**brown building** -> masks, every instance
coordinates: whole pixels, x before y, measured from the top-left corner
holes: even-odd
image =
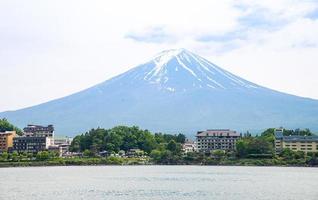
[[[8,151],[8,148],[13,147],[13,139],[16,135],[16,131],[7,131],[5,132],[0,132],[0,151]]]

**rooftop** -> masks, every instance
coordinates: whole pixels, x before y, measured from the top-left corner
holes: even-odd
[[[0,132],[0,135],[7,135],[12,134],[16,134],[16,131],[6,131],[4,132]]]
[[[318,136],[305,136],[297,135],[283,136],[283,134],[281,133],[275,133],[275,138],[277,139],[281,139],[285,141],[309,141],[318,142]]]
[[[210,136],[230,136],[239,137],[240,135],[240,133],[238,133],[235,131],[228,129],[209,129],[205,131],[198,131],[197,133],[197,137]]]
[[[34,125],[30,124],[22,130],[26,131],[24,132],[29,132],[41,130],[54,131],[54,129],[53,125],[44,126],[38,125]]]

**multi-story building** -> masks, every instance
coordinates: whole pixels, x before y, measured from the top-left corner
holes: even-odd
[[[23,130],[26,136],[45,137],[49,137],[53,138],[54,136],[54,129],[53,125],[44,126],[36,125],[27,125]]]
[[[16,131],[8,131],[4,132],[0,132],[0,151],[9,151],[7,150],[11,147],[13,147],[13,139],[16,135]]]
[[[20,137],[15,137],[13,140],[13,151],[16,151],[20,153],[25,152],[32,153],[36,153],[40,151],[43,151],[48,149],[51,143],[50,139],[49,137],[45,137],[39,136],[41,137],[31,136],[22,136]]]
[[[50,144],[50,145],[54,145],[54,129],[53,125],[44,126],[36,125],[29,125],[23,129],[24,131],[24,136],[35,137],[48,137],[51,143]]]
[[[294,135],[284,136],[283,131],[283,129],[276,129],[275,132],[275,147],[276,153],[280,152],[284,149],[289,149],[295,151],[302,151],[306,153],[311,152],[318,152],[318,136],[308,136]]]
[[[223,150],[232,151],[236,149],[236,141],[241,137],[240,133],[238,133],[235,131],[228,129],[212,129],[210,130],[197,132],[196,138],[197,150],[200,152],[210,152],[214,150]]]

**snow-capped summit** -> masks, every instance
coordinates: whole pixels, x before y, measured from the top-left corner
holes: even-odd
[[[259,86],[234,75],[203,58],[185,49],[172,49],[163,51],[158,54],[152,59],[144,64],[138,66],[133,70],[127,74],[125,78],[130,77],[135,80],[144,80],[151,84],[157,85],[158,88],[173,92],[178,91],[184,91],[197,88],[216,89],[231,89],[235,88],[254,89],[259,87]]]
[[[153,60],[159,65],[163,65],[167,63],[170,60],[176,56],[178,56],[180,54],[185,54],[187,50],[183,48],[180,49],[173,49],[165,50],[161,52],[154,56],[155,57],[151,60]],[[188,53],[190,53],[189,51]]]
[[[240,131],[264,129],[270,127],[307,128],[318,131],[318,101],[299,97],[275,91],[255,84],[241,78],[219,67],[207,60],[185,49],[174,49],[161,52],[148,61],[120,75],[95,86],[69,96],[28,108],[16,111],[0,113],[0,118],[6,118],[21,127],[27,124],[55,124],[57,134],[70,135],[82,133],[92,128],[101,127],[110,128],[117,125],[136,125],[152,131],[175,133],[181,132],[193,137],[196,131],[214,128],[228,128]]]

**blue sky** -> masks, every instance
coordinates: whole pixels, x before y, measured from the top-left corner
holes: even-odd
[[[318,99],[317,59],[318,51],[318,1],[278,0],[228,0],[220,1],[206,0],[170,1],[166,0],[102,1],[61,0],[51,1],[30,1],[2,0],[0,5],[0,82],[3,96],[0,101],[0,111],[12,110],[37,104],[76,92],[112,77],[146,61],[162,50],[173,48],[185,48],[206,58],[220,66],[248,80],[274,89],[293,94]]]

